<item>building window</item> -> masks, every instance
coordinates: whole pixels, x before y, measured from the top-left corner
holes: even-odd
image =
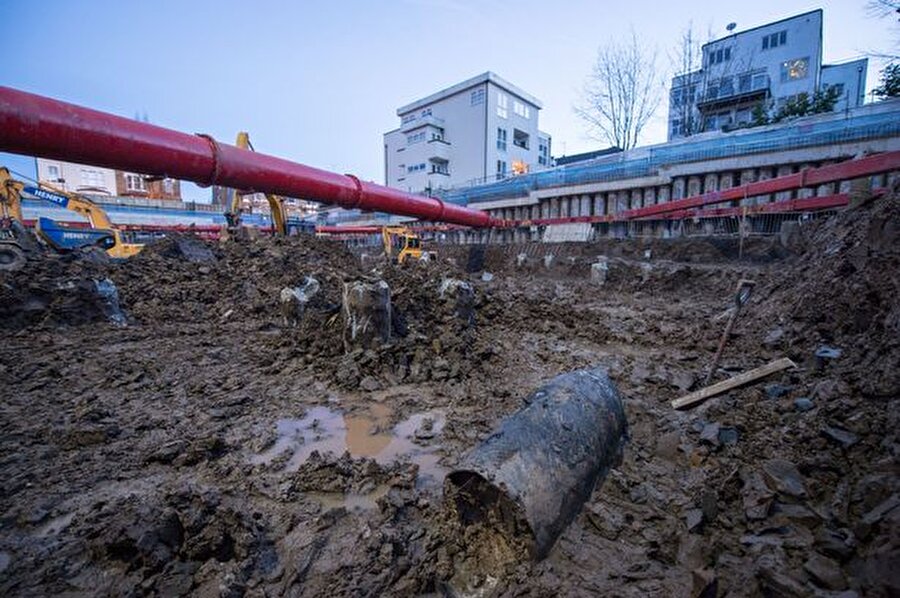
[[[420,131],[420,132],[409,135],[407,135],[407,145],[412,145],[421,142],[425,140],[426,135],[424,131]]]
[[[781,82],[787,82],[806,78],[808,74],[808,68],[809,58],[800,58],[783,62],[781,66]]]
[[[425,170],[426,166],[425,163],[422,163],[413,165],[407,167],[407,172],[409,173],[413,173]]]
[[[752,90],[759,90],[764,89],[768,87],[768,76],[764,73],[760,73],[752,76]]]
[[[522,102],[516,101],[514,99],[514,113],[526,119],[530,118],[530,108]]]
[[[507,150],[507,130],[503,128],[497,128],[497,139],[496,146],[498,150],[505,151]]]
[[[81,169],[80,173],[81,175],[81,182],[83,187],[96,188],[105,188],[103,173],[97,170],[85,169]]]
[[[708,62],[709,66],[710,66],[728,61],[731,59],[731,48],[729,47],[714,50],[710,50],[708,56]]]
[[[498,178],[502,178],[506,175],[507,164],[505,161],[499,160],[497,162],[497,172]]]
[[[762,37],[762,48],[763,50],[775,48],[781,46],[786,45],[786,30],[785,30]]]
[[[401,124],[403,125],[407,124],[416,120],[416,118],[415,114],[407,114],[401,118]]]
[[[745,93],[751,91],[751,84],[752,78],[750,74],[746,74],[738,76],[738,89],[739,93]]]
[[[58,166],[54,165],[48,165],[48,171],[49,179],[54,182],[59,181],[60,177],[60,171]]]
[[[539,140],[538,163],[541,165],[549,165],[549,140],[546,141],[540,138]]]
[[[421,111],[421,117],[424,118],[432,115],[432,108],[428,108]]]
[[[471,92],[470,97],[471,106],[474,106],[483,104],[485,99],[485,92],[484,88],[479,88]]]
[[[175,192],[175,183],[173,179],[166,178],[163,182],[164,192],[169,195],[173,195]]]
[[[518,147],[525,149],[529,149],[529,145],[530,137],[526,132],[514,129],[514,135],[513,144]]]
[[[497,107],[497,115],[502,118],[508,118],[508,97],[503,92],[498,92],[497,97],[498,104]]]
[[[135,174],[125,174],[126,191],[146,192],[146,185],[145,181],[142,176]]]
[[[719,87],[719,97],[728,97],[734,94],[733,81],[733,77],[725,77],[721,79]]]

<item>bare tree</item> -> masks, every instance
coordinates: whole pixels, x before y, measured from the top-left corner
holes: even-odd
[[[869,0],[866,5],[866,12],[870,17],[881,19],[889,18],[893,20],[894,40],[893,53],[873,52],[868,52],[871,56],[885,60],[894,61],[900,58],[900,54],[897,53],[900,48],[900,1],[896,0]]]
[[[590,136],[624,149],[629,149],[636,146],[642,131],[656,111],[660,101],[662,79],[657,67],[657,55],[655,50],[646,51],[633,30],[629,39],[624,41],[612,41],[598,49],[596,61],[585,83],[580,104],[573,107],[575,111],[588,125]]]
[[[686,28],[682,30],[678,43],[669,56],[674,76],[673,84],[670,90],[669,106],[670,110],[670,121],[674,115],[679,124],[679,134],[689,136],[702,131],[702,119],[696,111],[694,103],[694,97],[698,90],[702,93],[702,83],[697,73],[701,71],[703,64],[702,43],[698,34],[694,29],[693,22],[689,22]],[[713,37],[709,33],[707,42]]]

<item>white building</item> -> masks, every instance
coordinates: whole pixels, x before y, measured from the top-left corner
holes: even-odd
[[[863,104],[867,71],[867,58],[836,65],[823,65],[822,60],[823,11],[819,9],[737,33],[709,42],[702,47],[702,69],[673,77],[669,101],[669,140],[696,133],[732,127],[749,123],[754,108],[761,103],[772,103],[776,109],[800,93],[811,95],[827,86],[837,86],[840,99],[834,109],[838,111]]]
[[[400,127],[384,134],[385,185],[415,193],[428,193],[443,188],[478,183],[545,168],[549,165],[551,152],[551,137],[539,130],[539,112],[543,105],[539,100],[491,72],[487,72],[399,108]]]
[[[113,196],[117,195],[117,189],[116,172],[112,169],[91,166],[56,160],[37,158],[37,175],[39,182],[49,184],[59,189],[70,192],[81,192]]]

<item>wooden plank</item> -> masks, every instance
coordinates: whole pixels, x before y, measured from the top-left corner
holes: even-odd
[[[676,409],[684,409],[700,403],[709,398],[780,371],[797,366],[790,358],[781,358],[763,366],[737,375],[733,377],[676,399],[671,402],[671,406]]]

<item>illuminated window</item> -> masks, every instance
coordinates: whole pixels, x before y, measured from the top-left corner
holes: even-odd
[[[794,59],[783,62],[781,66],[781,81],[784,82],[806,78],[808,74],[809,58],[802,58],[800,59]]]

